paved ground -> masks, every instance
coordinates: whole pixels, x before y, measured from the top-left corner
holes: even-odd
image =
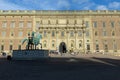
[[[86,55],[82,54],[77,57],[72,56],[66,57],[68,56],[61,57],[59,54],[58,56],[52,55],[52,58],[48,59],[50,60],[42,61],[38,60],[30,61],[7,61],[6,59],[2,58],[0,60],[0,80],[120,80],[120,57],[110,56],[110,55],[92,54],[88,54]]]

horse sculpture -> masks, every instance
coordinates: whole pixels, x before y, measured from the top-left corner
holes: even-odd
[[[29,48],[34,49],[36,49],[38,47],[36,46],[40,44],[41,45],[41,49],[42,49],[42,45],[43,44],[39,43],[42,38],[41,34],[40,33],[32,32],[32,33],[31,37],[25,38],[22,40],[22,44],[24,44],[24,42],[27,42],[26,49],[31,49]]]

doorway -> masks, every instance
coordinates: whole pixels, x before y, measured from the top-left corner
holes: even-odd
[[[65,42],[61,42],[59,46],[59,52],[62,53],[66,53],[67,51]]]

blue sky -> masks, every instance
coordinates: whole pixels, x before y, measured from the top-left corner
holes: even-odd
[[[0,0],[0,10],[120,10],[120,0]]]

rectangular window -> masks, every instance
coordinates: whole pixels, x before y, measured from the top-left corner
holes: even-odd
[[[32,27],[32,22],[30,21],[27,22],[27,27],[30,28]]]
[[[45,36],[43,37],[47,37],[47,32],[45,30],[43,35]]]
[[[19,27],[22,28],[23,28],[24,24],[24,22],[22,21],[19,22]]]
[[[88,43],[87,45],[87,49],[89,52],[90,49],[90,45]]]
[[[114,25],[114,21],[111,22],[111,26],[113,29]]]
[[[36,28],[39,28],[40,26],[40,21],[36,21]]]
[[[13,45],[10,45],[10,48],[8,49],[13,50]]]
[[[89,31],[86,31],[86,37],[89,37],[90,33],[89,35]]]
[[[82,36],[82,32],[80,30],[78,33],[79,38],[80,37]]]
[[[55,33],[56,32],[52,31],[52,37],[55,37]]]
[[[1,51],[4,51],[4,45],[1,45]]]
[[[103,27],[107,26],[106,25],[104,21],[102,24],[103,24]]]
[[[88,29],[89,25],[89,22],[87,21],[86,20],[85,25]]]
[[[2,31],[2,37],[5,37],[6,36],[6,32],[4,31]]]
[[[2,27],[5,28],[7,27],[7,21],[3,21],[2,23]]]
[[[72,30],[70,33],[70,37],[74,37],[74,32]]]
[[[64,31],[62,31],[61,34],[62,37],[64,37]]]
[[[20,31],[18,36],[21,37],[23,36],[23,32],[21,31]]]
[[[18,45],[18,50],[21,50],[21,45]]]
[[[12,21],[10,24],[10,28],[14,28],[15,26],[15,21]]]
[[[105,31],[103,31],[103,36],[107,36],[107,32]]]
[[[97,26],[97,21],[94,21],[93,23],[93,27],[96,28]]]
[[[99,46],[100,45],[96,44],[96,50],[99,51]]]

